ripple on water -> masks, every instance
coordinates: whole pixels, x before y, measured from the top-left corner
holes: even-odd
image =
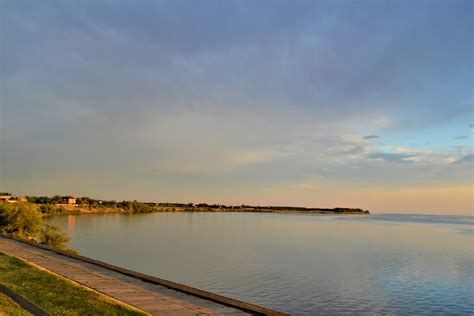
[[[390,314],[401,315],[411,314],[424,315],[441,314],[474,315],[474,232],[472,218],[407,216],[373,216],[356,217],[308,215],[248,214],[153,214],[136,217],[115,215],[105,216],[78,216],[74,222],[71,246],[85,255],[222,294],[289,312],[296,315]],[[67,230],[67,222],[64,216],[54,219]]]

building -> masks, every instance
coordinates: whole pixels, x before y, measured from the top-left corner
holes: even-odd
[[[22,196],[14,196],[13,194],[4,192],[0,192],[0,202],[16,203],[17,202],[27,202],[27,201],[26,197]]]
[[[76,198],[72,196],[67,196],[62,198],[62,204],[71,205],[76,205]]]
[[[0,202],[3,201],[8,202],[12,197],[12,195],[8,193],[2,193],[4,192],[0,193]]]

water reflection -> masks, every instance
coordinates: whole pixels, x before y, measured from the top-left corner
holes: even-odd
[[[158,213],[128,216],[115,214],[103,215],[85,215],[53,218],[55,222],[62,225],[73,238],[69,246],[85,255],[143,272],[301,315],[353,313],[430,314],[437,313],[474,314],[474,238],[471,218],[441,217],[431,218],[381,215],[371,216],[331,216],[284,214],[202,213]]]
[[[74,232],[75,224],[75,220],[76,216],[72,215],[67,215],[67,230],[69,235],[72,235]]]

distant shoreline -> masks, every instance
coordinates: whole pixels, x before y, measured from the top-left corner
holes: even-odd
[[[3,193],[1,197],[6,203],[19,203],[26,202],[35,204],[43,215],[78,214],[103,213],[125,213],[129,214],[142,213],[169,212],[237,212],[262,213],[281,213],[314,214],[355,214],[366,215],[371,213],[367,210],[359,208],[336,207],[334,208],[311,208],[291,206],[256,206],[241,204],[243,205],[230,205],[199,203],[200,204],[188,203],[167,203],[128,201],[102,200],[85,197],[62,196],[56,195],[52,197],[42,196],[15,196],[10,193]]]
[[[82,206],[56,205],[52,207],[58,211],[49,215],[72,214],[127,214],[150,213],[263,213],[267,214],[271,213],[284,214],[305,214],[352,215],[369,215],[371,212],[360,209],[337,208],[331,209],[297,209],[271,208],[267,207],[263,208],[255,208],[251,207],[247,208],[215,208],[193,207],[188,207],[154,206],[152,211],[144,212],[132,212],[123,208],[111,207],[94,207]]]

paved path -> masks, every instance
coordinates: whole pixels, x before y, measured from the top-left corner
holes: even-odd
[[[243,311],[191,295],[173,290],[163,286],[146,282],[105,268],[76,259],[60,255],[53,252],[16,241],[0,237],[0,251],[30,262],[118,300],[155,315],[177,315],[181,316],[196,315],[250,315]]]

